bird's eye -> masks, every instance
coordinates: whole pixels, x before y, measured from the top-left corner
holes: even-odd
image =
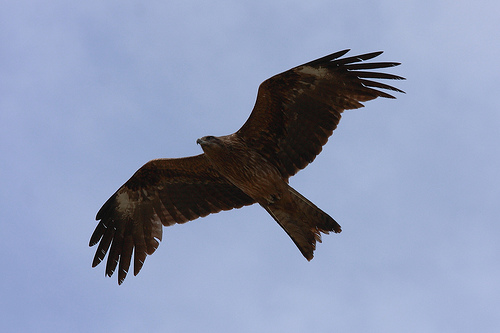
[[[214,136],[207,136],[206,135],[205,140],[210,141],[214,139]]]

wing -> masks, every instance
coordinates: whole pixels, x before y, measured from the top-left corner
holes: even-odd
[[[252,199],[211,168],[204,154],[186,158],[152,160],[139,169],[101,208],[95,218],[100,221],[91,237],[89,245],[92,246],[100,242],[93,261],[93,268],[101,262],[109,249],[105,275],[111,276],[119,262],[118,280],[120,285],[126,277],[134,251],[134,275],[138,274],[147,255],[151,255],[156,250],[162,237],[162,225],[168,226],[177,223],[183,223],[209,214],[240,207],[254,203]]]
[[[383,73],[365,71],[400,65],[393,62],[359,63],[362,61],[372,59],[383,52],[377,52],[339,59],[350,50],[344,50],[304,64],[272,77],[260,85],[256,103],[248,120],[236,133],[246,142],[249,147],[255,149],[278,168],[285,179],[292,176],[312,162],[322,149],[340,121],[341,113],[347,109],[354,109],[364,106],[360,103],[380,97],[393,98],[393,96],[376,88],[402,92],[397,88],[369,79],[405,79],[399,76]]]

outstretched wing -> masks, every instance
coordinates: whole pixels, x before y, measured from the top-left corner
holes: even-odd
[[[119,262],[118,281],[122,283],[128,271],[133,251],[134,255],[134,275],[138,274],[147,255],[151,255],[157,248],[162,237],[162,225],[168,226],[177,223],[182,223],[223,210],[228,210],[252,204],[254,200],[230,183],[210,166],[204,154],[191,157],[174,159],[159,159],[150,161],[138,170],[102,207],[95,218],[100,221],[90,240],[90,247],[100,242],[93,261],[93,268],[102,261],[109,249],[105,275],[111,276]]]
[[[287,178],[295,174],[314,160],[335,129],[340,120],[342,112],[347,109],[354,109],[364,106],[360,103],[379,97],[393,98],[393,96],[376,88],[402,92],[400,89],[369,79],[405,79],[396,75],[367,71],[370,70],[396,66],[400,63],[386,62],[362,63],[383,53],[377,52],[339,59],[350,50],[344,50],[304,64],[272,77],[260,85],[256,103],[248,120],[236,133],[246,142],[249,147],[258,151],[279,169],[283,177]]]

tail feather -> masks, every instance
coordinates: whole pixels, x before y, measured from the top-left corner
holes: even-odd
[[[332,231],[336,233],[341,233],[341,226],[332,218],[295,190],[288,186],[289,192],[277,201],[270,204],[261,204],[266,210],[288,234],[307,260],[312,260],[316,242],[321,242],[321,233],[327,234]]]

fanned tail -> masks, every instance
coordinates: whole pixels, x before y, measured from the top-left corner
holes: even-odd
[[[288,185],[288,193],[277,201],[270,204],[260,204],[276,221],[287,233],[307,260],[311,260],[316,246],[316,242],[321,242],[321,233],[327,234],[332,231],[336,233],[341,233],[341,227],[336,221],[291,187]]]

